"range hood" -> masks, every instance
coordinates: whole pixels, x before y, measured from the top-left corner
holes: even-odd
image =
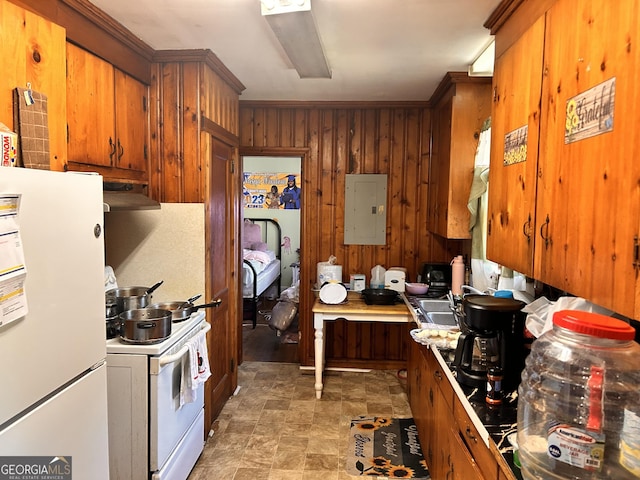
[[[105,182],[103,185],[103,194],[104,212],[109,212],[131,210],[146,210],[161,209],[160,203],[152,199],[143,193],[142,186],[134,186],[133,184],[121,183],[113,183]]]

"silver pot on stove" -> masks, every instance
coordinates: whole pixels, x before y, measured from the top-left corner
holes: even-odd
[[[163,280],[150,287],[139,286],[116,288],[107,291],[106,294],[107,301],[114,298],[116,305],[118,315],[119,314],[125,311],[145,308],[151,303],[151,296],[154,291],[163,284]]]
[[[125,311],[119,314],[120,323],[121,325],[120,340],[126,343],[141,344],[152,344],[159,343],[167,339],[171,334],[172,318],[172,312],[168,310],[145,308]]]
[[[198,305],[194,305],[193,302],[198,299],[202,295],[196,295],[185,301],[167,302],[154,303],[147,308],[151,308],[167,310],[172,311],[172,322],[180,322],[186,320],[200,308],[217,308],[221,303],[220,298],[212,302]]]

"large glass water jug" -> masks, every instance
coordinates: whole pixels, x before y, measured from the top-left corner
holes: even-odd
[[[640,477],[640,345],[634,342],[635,330],[624,321],[592,313],[565,310],[554,314],[553,328],[534,341],[523,372],[519,391],[517,440],[524,479],[628,479]]]

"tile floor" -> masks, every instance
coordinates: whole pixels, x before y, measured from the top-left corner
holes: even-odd
[[[406,382],[398,379],[396,371],[346,372],[325,372],[324,391],[320,401],[315,398],[313,371],[302,373],[298,364],[245,362],[239,367],[239,393],[229,399],[214,425],[215,433],[208,441],[188,480],[355,480],[344,471],[350,419],[360,415],[384,415],[400,417],[411,417],[405,388]]]

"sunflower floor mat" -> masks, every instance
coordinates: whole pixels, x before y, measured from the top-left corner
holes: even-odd
[[[427,464],[421,450],[417,429],[412,418],[399,418],[362,416],[352,419],[349,434],[349,445],[346,470],[349,475],[385,478],[400,478],[420,480],[426,480],[430,478]]]

